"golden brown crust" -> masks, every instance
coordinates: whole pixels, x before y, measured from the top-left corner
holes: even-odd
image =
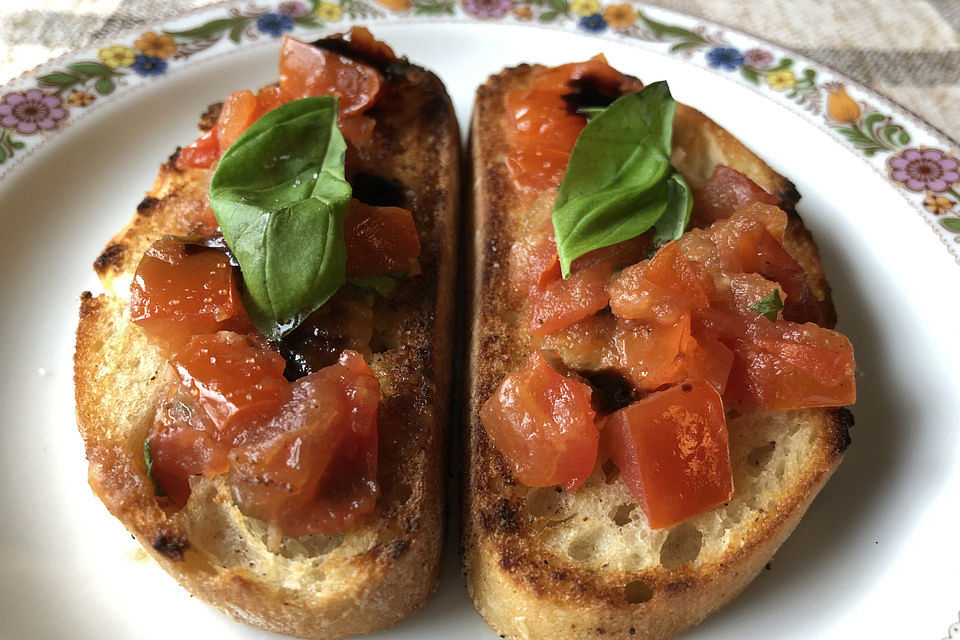
[[[324,539],[325,550],[304,552],[313,540],[283,540],[283,555],[265,552],[254,522],[245,518],[213,484],[194,485],[194,496],[182,511],[155,496],[143,459],[143,440],[153,421],[163,357],[130,321],[124,297],[110,294],[81,296],[75,367],[77,419],[85,443],[91,487],[155,559],[189,591],[242,621],[276,632],[306,638],[340,638],[387,628],[419,609],[438,582],[443,532],[444,470],[449,390],[455,247],[459,198],[459,134],[452,105],[438,77],[420,67],[410,67],[392,100],[419,105],[419,109],[381,108],[374,136],[383,138],[376,171],[402,184],[420,234],[422,274],[401,283],[391,302],[377,302],[379,350],[370,361],[385,396],[378,412],[381,494],[374,514],[342,536]],[[121,292],[144,250],[163,234],[186,234],[207,188],[208,171],[175,169],[175,156],[162,166],[157,181],[128,227],[112,239],[94,265],[106,288]],[[233,550],[227,543],[227,533],[256,546]],[[249,556],[251,562],[235,562],[232,552]]]
[[[487,437],[477,411],[505,374],[519,365],[533,347],[518,326],[507,285],[509,247],[525,226],[502,161],[506,146],[502,105],[505,91],[523,84],[534,67],[523,65],[493,76],[478,89],[471,131],[473,260],[472,321],[465,443],[465,490],[463,524],[464,566],[469,590],[478,610],[497,632],[511,638],[555,640],[591,638],[669,638],[696,623],[739,593],[773,555],[840,461],[853,419],[845,409],[812,410],[799,414],[781,412],[813,438],[808,456],[789,490],[778,496],[774,508],[761,510],[756,520],[734,532],[738,543],[713,556],[703,550],[697,560],[668,569],[656,563],[633,569],[596,566],[549,542],[560,530],[579,526],[569,519],[545,523],[537,517],[532,491],[518,485]],[[731,135],[694,109],[678,104],[674,137],[674,164],[695,189],[703,184],[719,162],[744,172],[769,191],[787,196],[791,211],[797,191]],[[801,262],[815,282],[823,304],[833,311],[814,242],[795,214],[788,234],[791,248],[804,254]],[[604,485],[600,468],[593,473],[602,478],[593,485]]]

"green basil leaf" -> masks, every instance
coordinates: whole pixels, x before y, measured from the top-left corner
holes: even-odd
[[[226,150],[210,182],[210,202],[227,243],[237,260],[244,278],[244,302],[251,319],[268,338],[278,339],[300,324],[304,318],[328,300],[345,282],[346,251],[342,226],[352,191],[344,176],[345,142],[337,126],[337,100],[329,96],[303,98],[286,104],[262,116]]]
[[[146,467],[146,472],[153,485],[155,495],[159,497],[163,497],[167,495],[163,489],[154,478],[152,474],[153,459],[152,452],[148,439],[144,439],[144,456]]]
[[[778,314],[783,308],[783,303],[778,289],[774,289],[772,293],[760,299],[750,307],[751,310],[763,316],[774,323],[777,319]]]
[[[371,290],[375,292],[385,299],[391,298],[396,291],[397,283],[395,279],[386,276],[380,277],[368,277],[352,278],[349,282],[358,287]]]
[[[665,81],[649,85],[639,92],[623,96],[598,113],[592,110],[587,115],[591,118],[576,142],[553,211],[553,222],[563,276],[569,277],[571,263],[578,257],[590,251],[628,240],[641,234],[658,224],[657,240],[672,239],[681,235],[689,220],[692,201],[689,188],[669,163],[675,102]]]
[[[657,221],[654,226],[655,231],[653,237],[654,246],[661,246],[680,237],[684,232],[690,220],[693,206],[693,198],[691,190],[681,175],[674,170],[667,182],[667,205],[663,215]]]

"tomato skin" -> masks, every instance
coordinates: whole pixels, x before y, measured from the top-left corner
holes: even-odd
[[[753,203],[762,203],[775,206],[781,201],[778,197],[769,193],[744,174],[725,165],[717,165],[707,183],[694,194],[693,218],[700,224],[708,224],[717,220],[729,218],[740,208]]]
[[[257,97],[249,90],[233,91],[226,99],[223,104],[217,126],[221,155],[252,125],[259,116],[259,105]]]
[[[196,410],[196,399],[180,382],[178,376],[174,375],[160,393],[154,425],[147,439],[152,458],[151,477],[177,505],[186,505],[191,492],[190,478],[197,476],[213,477],[227,471],[229,464],[227,456],[229,445],[204,412]]]
[[[165,237],[151,245],[140,262],[131,284],[130,319],[143,329],[151,341],[168,351],[173,351],[184,345],[194,335],[215,332],[243,322],[247,317],[241,301],[237,276],[224,252],[191,246],[173,238]]]
[[[356,113],[362,113],[376,101],[384,82],[381,74],[373,67],[301,41],[285,36],[280,49],[280,77],[279,84],[286,101],[312,96],[333,95],[340,99],[340,114],[345,116]]]
[[[712,278],[700,263],[690,261],[680,252],[675,242],[671,242],[659,249],[652,259],[627,267],[608,287],[611,309],[617,317],[661,323],[674,323],[683,315],[695,309],[708,307],[715,292]]]
[[[371,206],[352,198],[344,225],[344,235],[347,252],[346,274],[348,278],[396,275],[402,274],[413,275],[420,273],[418,258],[421,248],[417,231],[411,212],[402,208]]]
[[[547,486],[562,485],[567,491],[574,491],[589,477],[596,462],[599,438],[594,422],[595,413],[591,405],[591,391],[588,385],[560,374],[550,366],[540,351],[535,351],[521,368],[506,376],[493,394],[480,408],[480,418],[492,443],[501,453],[517,480],[528,486]]]
[[[231,332],[220,332],[215,334],[199,335],[192,338],[185,348],[171,357],[170,362],[183,384],[197,400],[198,407],[204,411],[216,429],[227,432],[259,416],[269,414],[286,401],[289,395],[289,386],[283,376],[285,361],[276,351],[254,347],[245,337]]]
[[[621,368],[638,391],[646,392],[654,391],[666,385],[673,385],[686,381],[700,379],[709,381],[720,393],[724,392],[734,358],[732,352],[717,340],[709,336],[693,337],[691,330],[691,317],[685,314],[673,325],[646,325],[628,321],[619,321],[614,339]]]
[[[694,381],[652,394],[610,415],[604,422],[602,429],[603,446],[621,472],[621,477],[647,515],[651,528],[656,529],[667,527],[710,509],[731,499],[734,487],[729,452],[728,436],[721,398],[712,385],[703,381]]]
[[[852,405],[856,399],[854,375],[855,363],[851,344],[845,336],[812,323],[799,324],[782,320],[775,323],[758,316],[753,319],[719,309],[704,309],[696,312],[693,327],[694,336],[715,337],[735,354],[725,395],[727,401],[740,402],[771,410]]]
[[[208,169],[214,165],[221,155],[220,145],[217,135],[217,127],[215,126],[187,146],[181,149],[177,157],[177,169],[182,170],[191,168]]]
[[[301,379],[292,385],[291,399],[267,422],[260,425],[251,436],[252,442],[238,447],[230,453],[231,468],[228,477],[233,495],[244,513],[264,520],[289,537],[321,533],[330,534],[348,529],[357,519],[374,511],[378,488],[376,483],[378,446],[376,414],[381,395],[379,383],[359,353],[347,350],[342,353],[337,363]]]
[[[532,335],[544,335],[564,329],[579,321],[592,315],[604,308],[610,299],[606,287],[613,268],[608,261],[599,260],[592,263],[575,268],[568,279],[561,278],[558,264],[549,281],[530,289],[526,307],[526,316],[529,330]]]
[[[528,204],[541,192],[555,189],[559,186],[569,161],[570,153],[587,122],[566,99],[577,92],[579,83],[588,82],[595,91],[611,99],[621,96],[627,85],[625,77],[608,65],[603,55],[581,63],[574,63],[537,71],[531,74],[529,87],[511,90],[504,95],[504,105],[510,149],[504,158],[508,174],[523,203]]]

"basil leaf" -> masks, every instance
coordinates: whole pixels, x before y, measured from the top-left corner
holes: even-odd
[[[210,202],[228,246],[236,258],[244,278],[244,303],[253,322],[269,338],[278,339],[300,324],[304,318],[328,300],[345,282],[346,251],[342,226],[352,192],[344,174],[346,143],[337,127],[337,100],[329,95],[295,100],[269,112],[254,123],[223,155],[210,183]]]
[[[349,282],[358,287],[371,290],[375,292],[385,299],[389,299],[394,295],[397,285],[396,279],[389,277],[383,276],[381,277],[364,277],[351,279]]]
[[[163,497],[167,495],[164,490],[155,479],[152,474],[153,459],[152,452],[148,439],[144,439],[144,457],[146,465],[146,472],[153,485],[155,497]]]
[[[639,92],[623,96],[591,118],[576,142],[553,209],[553,222],[563,276],[569,277],[571,263],[578,257],[590,251],[631,239],[657,225],[656,241],[663,242],[679,237],[689,221],[693,198],[688,186],[670,164],[672,127],[675,104],[665,81],[649,85]]]
[[[772,293],[760,299],[749,307],[751,310],[763,316],[774,323],[777,319],[778,314],[783,308],[783,303],[778,289],[774,289]]]
[[[680,237],[684,232],[690,220],[693,206],[693,198],[691,190],[680,174],[674,171],[667,181],[667,205],[664,213],[654,225],[653,243],[657,246],[661,246]]]

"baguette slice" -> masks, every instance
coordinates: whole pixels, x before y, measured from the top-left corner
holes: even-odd
[[[380,492],[374,514],[344,534],[282,538],[278,548],[268,543],[265,523],[242,515],[221,481],[200,479],[183,510],[157,500],[144,464],[144,440],[153,422],[164,358],[129,319],[128,284],[146,247],[165,234],[189,234],[186,223],[204,203],[210,171],[176,169],[177,151],[163,166],[152,189],[138,207],[132,222],[112,239],[94,265],[107,291],[104,295],[82,294],[75,360],[77,418],[89,461],[89,481],[94,491],[164,569],[192,593],[243,622],[283,634],[314,639],[340,638],[387,628],[419,609],[438,583],[443,533],[445,443],[448,415],[455,246],[459,197],[459,132],[452,105],[439,78],[424,69],[410,65],[401,81],[392,81],[378,109],[374,141],[379,156],[360,166],[402,186],[403,205],[412,211],[420,235],[422,275],[401,280],[392,300],[375,302],[374,356],[367,361],[380,381],[383,397],[378,411]],[[201,119],[201,130],[215,122],[220,105],[214,105]]]
[[[480,614],[502,636],[523,640],[654,639],[670,638],[697,623],[737,595],[772,557],[841,460],[853,416],[845,409],[762,412],[727,417],[736,493],[730,502],[665,530],[651,530],[643,513],[612,466],[598,464],[589,480],[575,493],[519,485],[487,437],[477,412],[505,374],[517,368],[534,348],[519,325],[517,309],[509,303],[508,258],[512,242],[525,231],[528,213],[513,194],[503,161],[506,145],[503,100],[506,91],[525,86],[534,67],[523,65],[494,75],[478,90],[472,126],[473,201],[473,311],[466,446],[463,557],[468,589]],[[790,217],[785,245],[807,272],[827,326],[832,326],[835,316],[816,247],[792,207],[799,197],[794,187],[726,131],[692,107],[676,105],[672,162],[695,190],[708,180],[716,164],[731,165],[780,198]]]

